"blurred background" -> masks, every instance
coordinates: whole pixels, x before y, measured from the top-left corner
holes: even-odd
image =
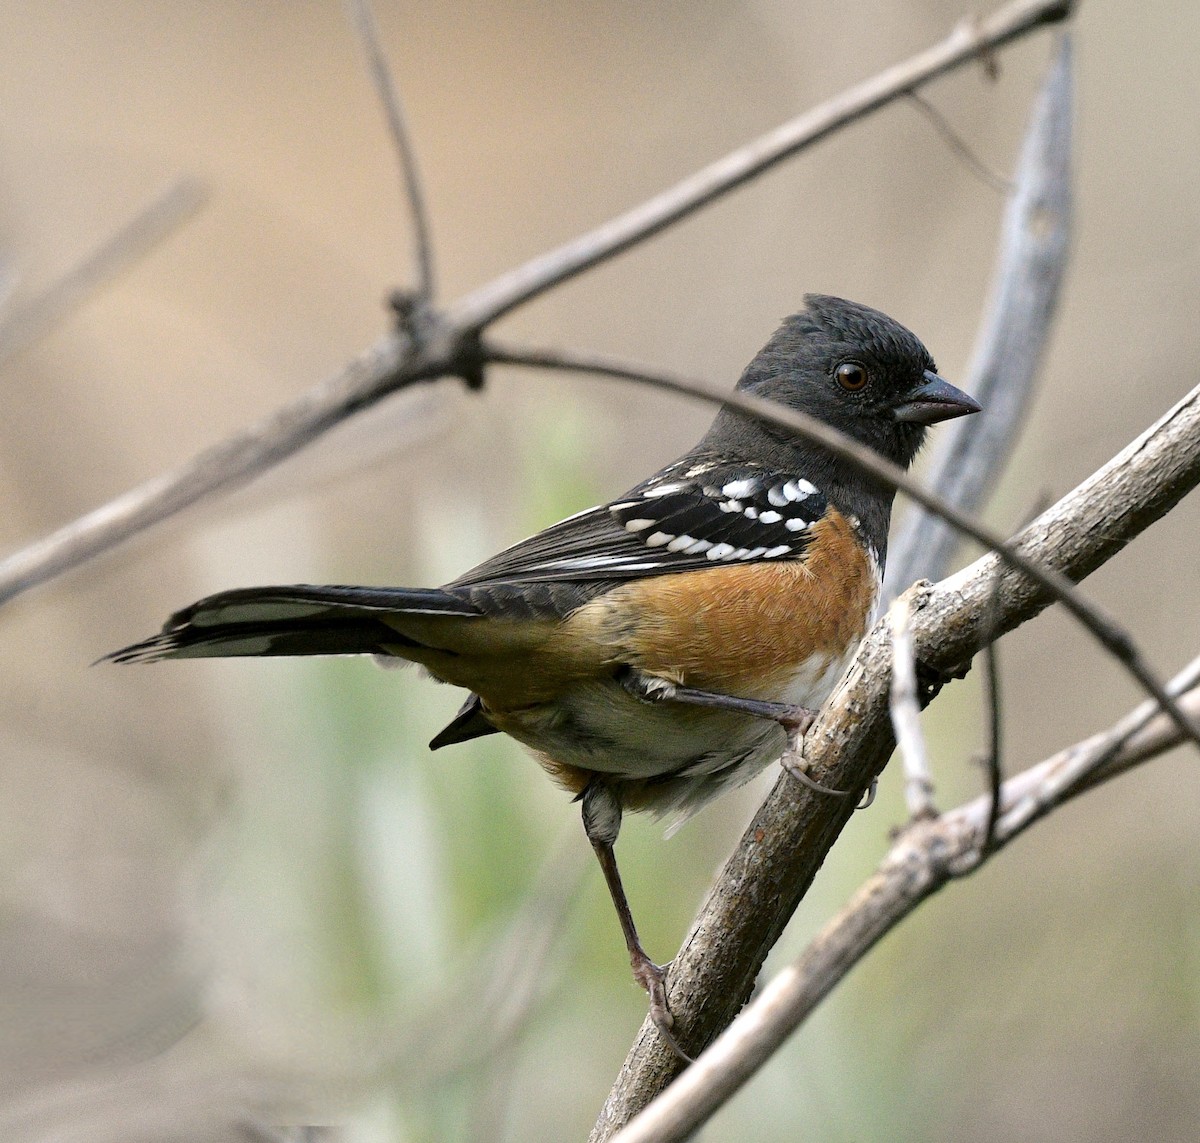
[[[429,755],[425,743],[455,712],[460,696],[409,671],[384,673],[361,661],[187,663],[137,669],[87,665],[203,593],[260,582],[436,583],[552,520],[618,492],[695,441],[710,410],[616,383],[497,370],[479,396],[448,382],[392,400],[261,480],[3,607],[0,633],[0,1133],[8,1140],[258,1140],[262,1124],[329,1123],[348,1141],[583,1139],[645,1012],[574,807],[513,744],[493,738]],[[0,269],[9,314],[47,290],[181,176],[206,185],[206,205],[40,339],[2,363],[0,545],[10,551],[219,440],[332,374],[386,328],[382,298],[409,270],[405,216],[381,115],[340,5],[319,2],[0,2]],[[1195,759],[1178,752],[1059,812],[970,881],[949,888],[883,944],[704,1135],[710,1140],[1191,1139],[1200,1113],[1200,857]],[[830,3],[380,3],[379,20],[401,83],[427,184],[443,301],[594,225],[769,127],[944,36],[964,11],[949,0]],[[842,294],[885,309],[920,333],[951,380],[963,377],[989,281],[1003,201],[957,159],[913,107],[897,103],[693,219],[511,316],[501,328],[522,340],[612,351],[727,384],[807,290]],[[1200,379],[1199,6],[1180,0],[1147,7],[1088,0],[1077,21],[1078,139],[1076,249],[1039,399],[988,520],[1006,530],[1089,474]],[[1140,696],[1073,626],[1054,612],[1003,641],[1007,766],[1026,765],[1116,719]],[[1089,581],[1092,595],[1125,618],[1160,672],[1174,672],[1200,644],[1200,503],[1192,499]],[[773,773],[664,840],[661,823],[627,819],[619,857],[649,951],[667,960]],[[925,90],[990,166],[1009,172],[1051,41],[1043,33],[1001,53],[998,83],[972,67]],[[878,861],[903,813],[897,772],[887,772],[876,805],[852,821],[772,961],[791,957]],[[953,687],[925,718],[943,806],[979,791],[980,703],[974,678]]]

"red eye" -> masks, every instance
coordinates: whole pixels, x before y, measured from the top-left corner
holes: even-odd
[[[858,392],[865,388],[869,380],[869,376],[865,367],[857,362],[847,362],[838,366],[835,372],[835,378],[840,387],[849,392]]]

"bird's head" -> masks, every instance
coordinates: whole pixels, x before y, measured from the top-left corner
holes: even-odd
[[[881,312],[844,299],[816,294],[805,296],[805,309],[787,319],[744,371],[737,388],[811,414],[906,468],[915,457],[931,424],[979,411],[979,403],[938,376],[934,362],[922,342],[909,330]],[[770,429],[775,436],[787,430]]]

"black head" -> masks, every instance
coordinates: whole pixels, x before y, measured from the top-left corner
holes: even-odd
[[[832,296],[807,295],[803,311],[788,318],[746,368],[737,388],[811,414],[866,444],[897,464],[908,467],[922,444],[927,425],[980,410],[978,403],[937,376],[933,359],[919,339],[907,329],[877,310]],[[788,435],[785,430],[766,428],[777,439]]]

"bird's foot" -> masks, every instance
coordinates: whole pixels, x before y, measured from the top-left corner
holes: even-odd
[[[661,966],[656,964],[643,952],[631,953],[631,965],[635,980],[647,991],[649,998],[649,1016],[663,1040],[679,1059],[690,1064],[694,1060],[680,1046],[673,1031],[675,1021],[667,1002],[666,981],[669,965]]]

